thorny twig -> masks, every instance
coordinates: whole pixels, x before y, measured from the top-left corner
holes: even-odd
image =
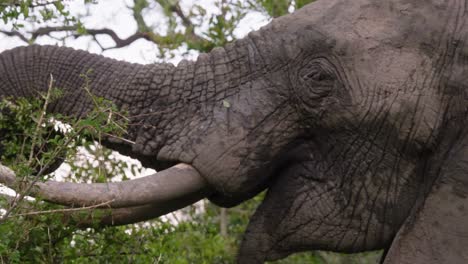
[[[33,181],[31,181],[27,187],[24,192],[17,193],[11,205],[5,213],[0,219],[0,223],[5,221],[9,216],[12,212],[27,195],[38,181],[40,180],[42,175],[46,170],[48,164],[45,164],[38,173]],[[51,80],[50,81],[47,93],[45,100],[44,107],[40,119],[36,128],[36,132],[34,136],[31,148],[31,152],[28,163],[30,165],[32,164],[34,147],[36,143],[36,139],[38,135],[38,130],[42,125],[42,124],[50,95],[53,86],[53,77],[54,76],[50,75]]]
[[[114,199],[105,202],[90,206],[81,207],[77,208],[71,208],[59,209],[40,211],[30,212],[26,213],[18,214],[11,216],[12,217],[29,216],[38,215],[48,214],[59,213],[66,213],[71,212],[82,211],[99,208],[110,205],[111,204],[114,200]],[[108,207],[111,208],[110,206]]]
[[[42,111],[41,111],[39,120],[38,120],[37,124],[32,140],[31,148],[29,157],[28,161],[28,165],[31,166],[33,161],[34,155],[34,149],[39,136],[39,133],[44,121],[44,116],[45,118],[47,108],[49,103],[51,91],[52,89],[54,80],[52,74],[50,76],[50,80],[47,92],[45,98],[44,97],[45,100]]]

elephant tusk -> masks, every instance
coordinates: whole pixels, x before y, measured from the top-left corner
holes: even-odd
[[[112,209],[98,209],[90,211],[88,214],[78,213],[73,212],[69,213],[65,212],[63,217],[79,228],[95,227],[99,226],[103,227],[108,226],[115,226],[131,224],[149,220],[156,218],[193,204],[200,200],[202,198],[194,197],[184,199],[177,199],[170,202],[172,203],[156,204],[152,204],[132,207]]]
[[[164,203],[169,203],[169,207],[163,206],[169,209],[171,201],[176,201],[175,206],[180,208],[180,203],[185,201],[193,203],[193,202],[204,198],[210,194],[210,189],[207,183],[201,175],[192,166],[182,163],[149,176],[121,182],[101,183],[86,184],[84,183],[72,183],[52,181],[40,182],[34,183],[34,187],[28,195],[35,197],[39,197],[47,201],[58,204],[75,207],[94,206],[92,205],[106,204],[102,207],[115,208],[120,208],[140,206],[149,204],[156,205]],[[0,182],[11,188],[15,189],[20,183],[11,170],[4,166],[0,165]]]
[[[153,204],[122,208],[98,208],[100,209],[86,207],[78,208],[66,208],[47,211],[34,211],[34,206],[30,208],[25,207],[33,211],[20,214],[18,215],[31,219],[37,216],[54,213],[53,214],[62,216],[62,222],[73,225],[79,228],[116,226],[131,224],[150,220],[172,212],[193,204],[204,198],[202,197],[193,196],[174,200],[169,203]],[[11,203],[15,200],[15,197],[2,194],[0,194],[0,197]]]

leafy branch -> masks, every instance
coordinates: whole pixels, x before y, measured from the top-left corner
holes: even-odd
[[[58,159],[62,160],[61,155],[67,149],[76,149],[78,145],[93,143],[84,141],[83,134],[88,135],[91,140],[100,139],[103,133],[120,135],[125,132],[127,120],[116,108],[112,103],[101,98],[95,97],[86,86],[84,88],[92,101],[95,107],[86,118],[76,119],[62,117],[63,121],[71,125],[72,129],[64,135],[55,135],[50,137],[54,119],[46,112],[49,104],[60,97],[60,93],[53,87],[54,81],[51,75],[47,92],[38,99],[30,101],[23,99],[5,99],[0,105],[0,129],[2,133],[0,144],[0,152],[3,164],[15,170],[14,175],[19,178],[19,187],[14,199],[10,201],[10,205],[0,218],[0,222],[5,222],[30,192],[37,182],[46,180],[51,164]],[[67,156],[72,156],[76,153],[72,151]],[[1,173],[9,173],[4,169]]]
[[[65,23],[76,22],[76,18],[72,16],[63,3],[65,1],[55,0],[47,1],[49,0],[0,0],[0,17],[5,24],[12,22],[15,29],[19,29],[25,26],[17,21],[21,18],[25,20],[30,19],[39,22],[46,22],[55,19],[59,17],[63,18]],[[19,36],[21,35],[11,32],[14,35]]]

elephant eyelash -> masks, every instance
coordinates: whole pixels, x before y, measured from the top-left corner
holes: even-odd
[[[332,72],[323,67],[322,63],[318,62],[314,62],[302,69],[301,74],[300,73],[301,78],[304,83],[320,83],[321,85],[328,84],[326,83],[331,84],[333,83],[335,79]]]
[[[298,90],[297,94],[301,94],[300,99],[304,100],[307,105],[310,101],[309,99],[317,100],[329,96],[332,91],[336,85],[337,79],[332,65],[326,59],[318,58],[305,63],[298,72],[297,77],[298,82],[297,84]]]
[[[333,81],[333,77],[329,74],[326,72],[322,70],[323,71],[314,71],[309,73],[302,77],[303,80],[305,81],[309,80],[311,81],[318,82]]]

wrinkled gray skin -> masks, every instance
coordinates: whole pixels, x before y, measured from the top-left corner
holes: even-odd
[[[418,0],[403,1],[357,0],[320,0],[288,16],[276,19],[267,26],[245,38],[201,56],[194,62],[183,61],[176,67],[168,64],[140,65],[117,61],[66,48],[32,46],[10,50],[0,54],[0,91],[2,95],[34,96],[37,90],[44,90],[50,73],[67,93],[64,99],[52,106],[50,110],[66,114],[84,115],[91,106],[82,89],[84,81],[78,74],[94,69],[90,76],[93,93],[113,100],[119,107],[130,110],[131,122],[128,139],[137,143],[109,140],[104,144],[141,160],[146,166],[162,168],[180,161],[194,166],[209,183],[215,194],[209,199],[220,206],[234,206],[268,188],[267,196],[252,218],[240,248],[239,263],[255,263],[282,258],[294,252],[318,249],[346,252],[386,249],[385,263],[468,263],[468,117],[468,1]]]

